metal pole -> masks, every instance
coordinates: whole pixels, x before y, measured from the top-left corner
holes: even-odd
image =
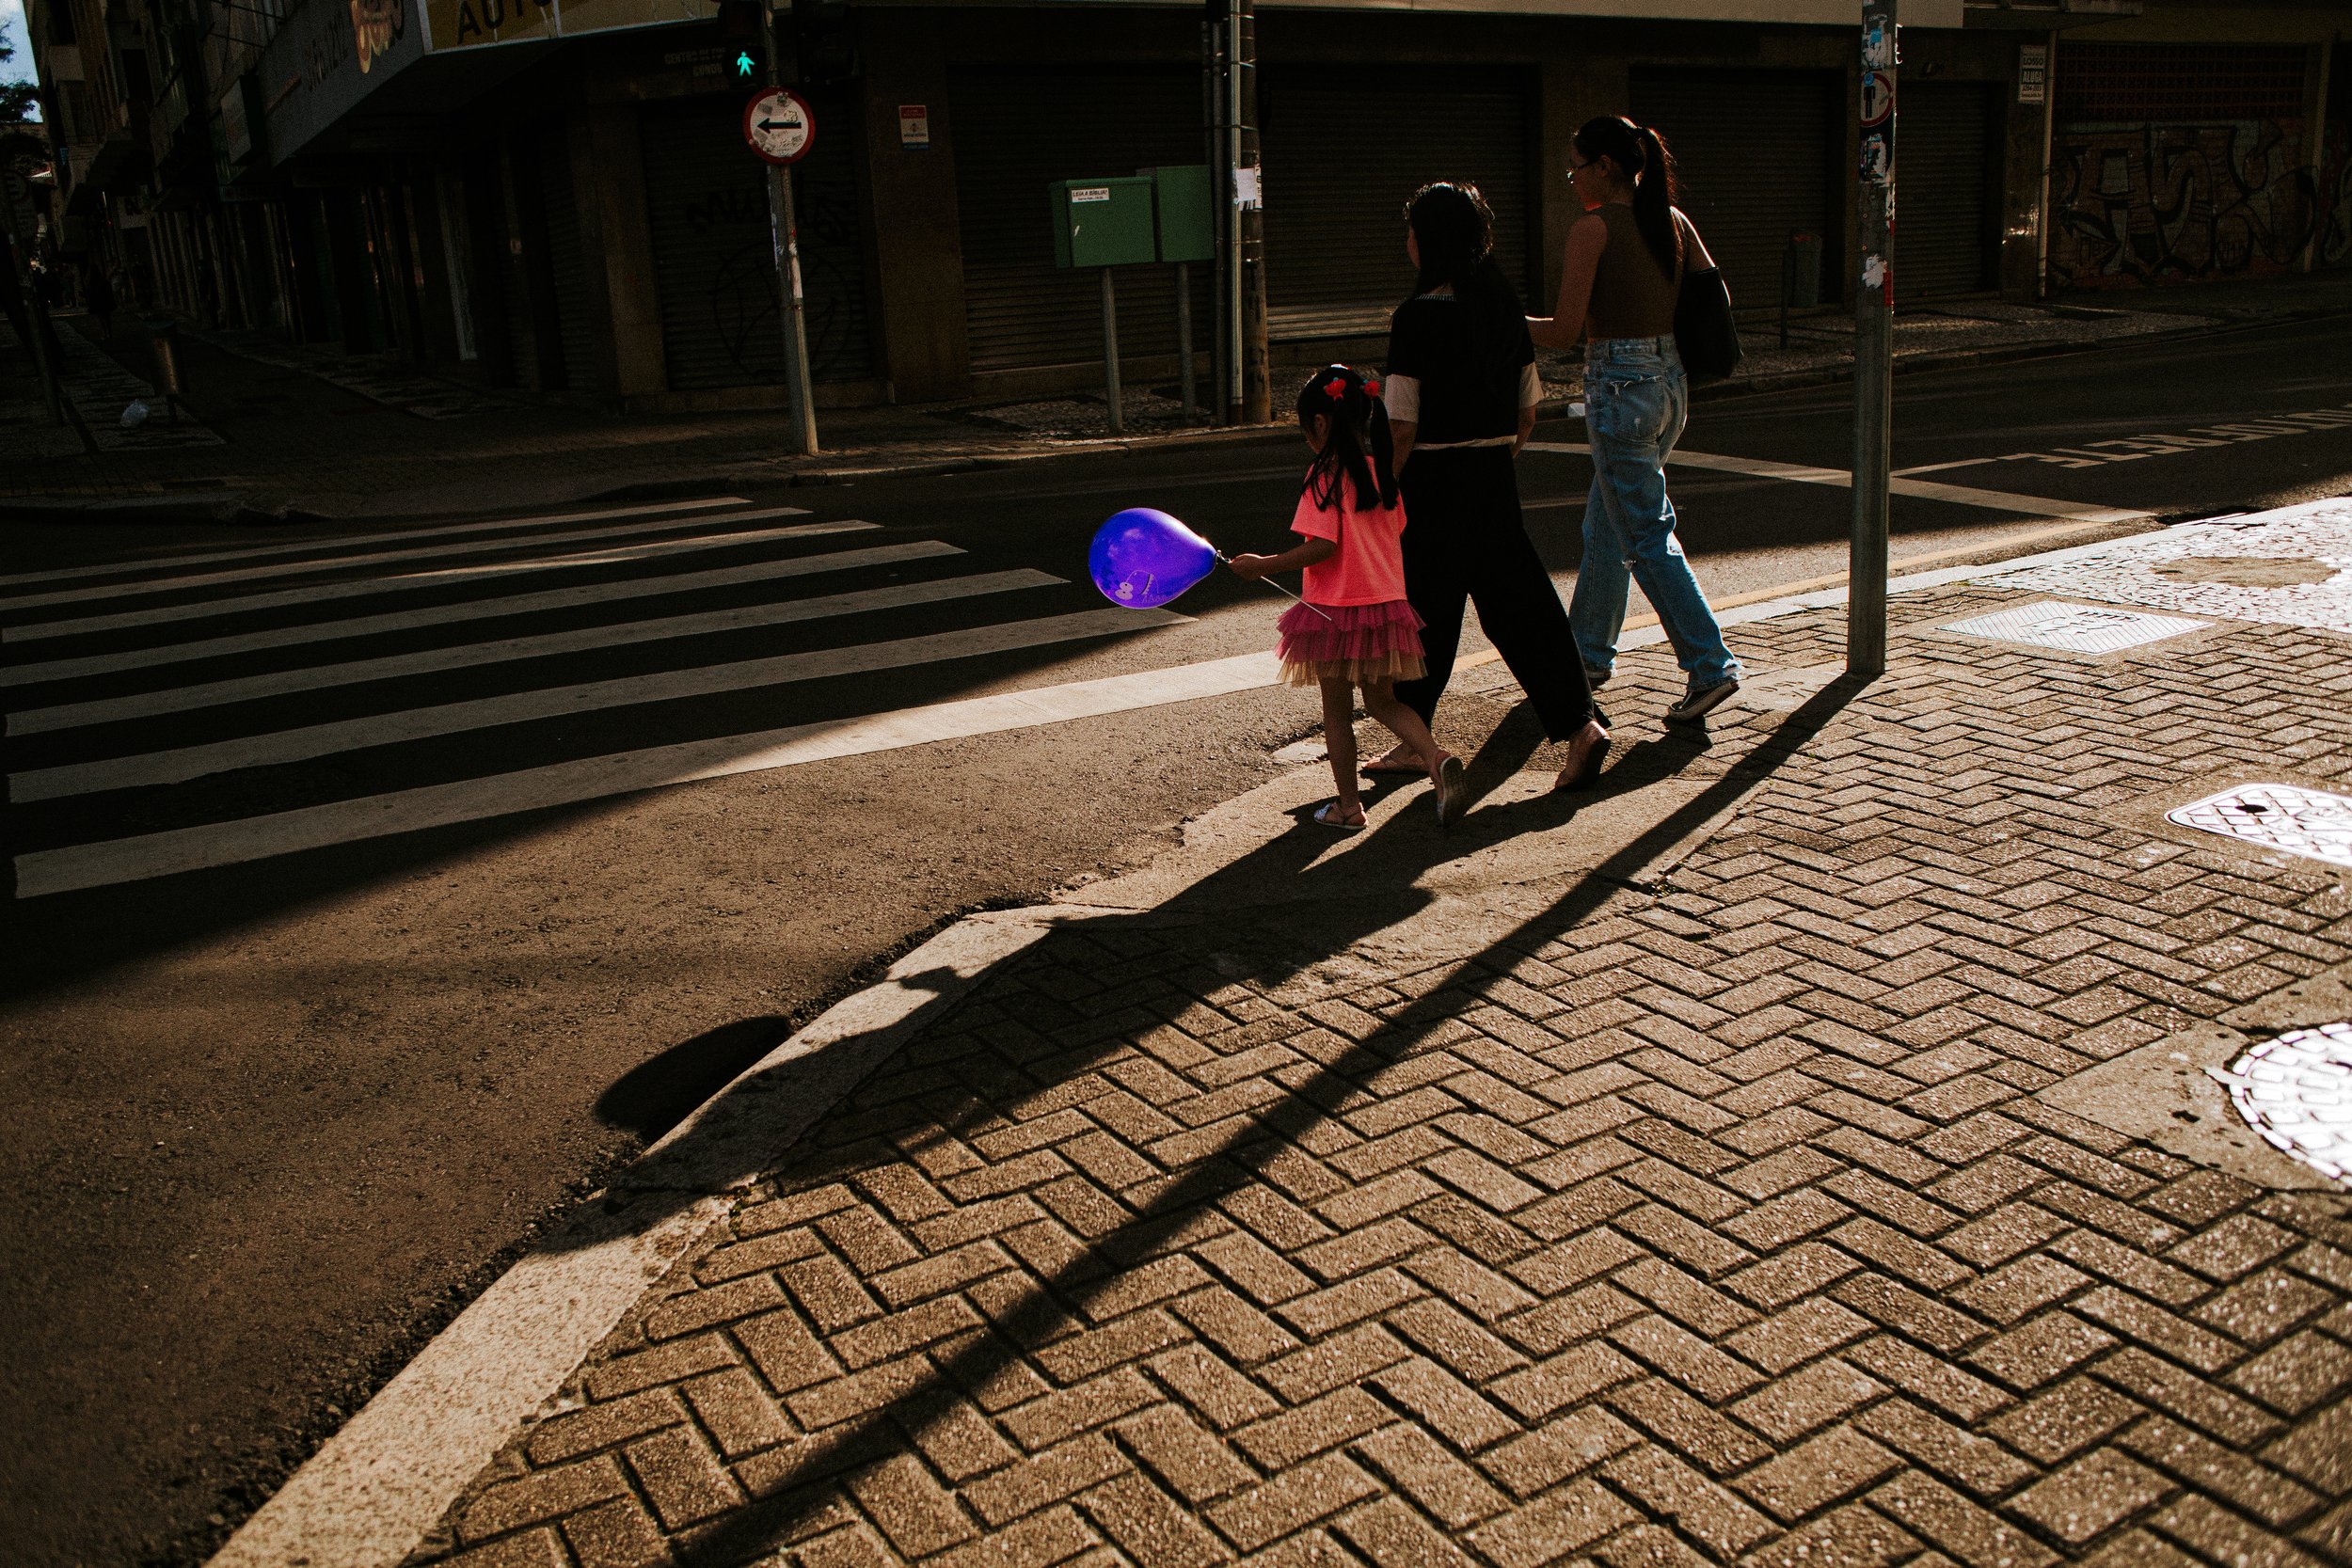
[[[1884,673],[1886,657],[1886,586],[1889,553],[1889,501],[1891,482],[1892,265],[1896,134],[1897,0],[1864,0],[1861,46],[1860,266],[1854,310],[1854,446],[1849,583],[1848,671],[1867,677]]]
[[[1115,286],[1112,269],[1105,265],[1101,271],[1107,425],[1108,433],[1114,436],[1123,435],[1123,415],[1119,350]]]
[[[771,166],[770,194],[779,279],[785,303],[785,347],[792,411],[792,450],[799,454],[816,454],[819,450],[813,405],[813,393],[806,343],[804,293],[797,244],[797,230],[789,168],[784,166]]]
[[[1241,423],[1245,418],[1243,360],[1245,349],[1243,248],[1243,213],[1240,170],[1245,166],[1241,110],[1243,23],[1237,8],[1226,21],[1225,130],[1226,188],[1229,194],[1226,231],[1226,357],[1228,383],[1222,390],[1229,423]]]
[[[1228,298],[1226,234],[1232,219],[1231,160],[1225,150],[1223,104],[1224,24],[1220,0],[1212,0],[1209,19],[1203,25],[1204,75],[1203,86],[1203,119],[1208,166],[1212,173],[1211,205],[1215,259],[1212,264],[1212,312],[1210,354],[1210,390],[1201,406],[1211,423],[1224,423],[1227,417],[1225,390],[1228,384],[1226,310]]]
[[[818,451],[805,330],[804,293],[797,245],[797,228],[789,167],[770,164],[768,187],[771,222],[771,244],[779,288],[787,376],[792,415],[791,451],[801,455],[815,455]],[[762,9],[768,85],[772,88],[782,87],[779,55],[772,17],[764,4]]]
[[[1195,365],[1188,262],[1175,262],[1176,319],[1179,345],[1180,392],[1183,423],[1192,424],[1196,395]]]
[[[1248,205],[1236,214],[1239,233],[1241,357],[1240,396],[1243,420],[1255,424],[1271,420],[1270,372],[1264,267],[1262,146],[1257,121],[1257,69],[1253,0],[1233,0],[1236,163],[1249,170],[1256,187]]]

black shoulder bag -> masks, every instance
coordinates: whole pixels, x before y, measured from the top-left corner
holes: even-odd
[[[1686,270],[1678,293],[1674,320],[1674,337],[1687,377],[1694,385],[1725,379],[1737,370],[1743,356],[1727,291],[1719,267],[1711,266],[1699,270]],[[1687,226],[1688,221],[1677,212],[1677,220]]]

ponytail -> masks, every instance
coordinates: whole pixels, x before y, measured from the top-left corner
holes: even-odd
[[[1576,149],[1588,163],[1608,156],[1633,186],[1632,208],[1638,231],[1660,266],[1671,278],[1678,275],[1681,245],[1673,213],[1678,197],[1675,160],[1662,136],[1652,128],[1639,127],[1624,117],[1603,116],[1588,120],[1572,137]]]
[[[1637,134],[1645,163],[1635,183],[1632,205],[1639,231],[1663,271],[1671,277],[1678,275],[1680,244],[1673,215],[1677,192],[1674,160],[1661,136],[1653,128],[1642,127]]]
[[[1309,469],[1303,489],[1320,510],[1339,510],[1343,479],[1353,483],[1358,511],[1394,506],[1399,495],[1393,462],[1393,443],[1384,402],[1378,397],[1378,386],[1344,365],[1334,364],[1310,377],[1298,395],[1296,410],[1302,428],[1311,429],[1313,419],[1322,417],[1328,420],[1328,437]]]

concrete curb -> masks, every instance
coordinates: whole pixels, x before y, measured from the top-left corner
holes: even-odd
[[[651,1148],[568,1223],[512,1266],[312,1456],[210,1560],[211,1568],[396,1568],[505,1442],[543,1409],[586,1355],[804,1132],[911,1037],[964,996],[997,965],[1070,923],[1149,911],[1104,900],[1107,883],[1067,902],[967,915],[895,962],[882,981],[843,1000],[727,1085]],[[1958,566],[1893,579],[1893,594],[2094,555],[2120,539],[1994,562]],[[1726,611],[1729,626],[1844,603],[1841,587],[1779,595]],[[1655,626],[1629,633],[1626,649],[1664,641]],[[1149,881],[1158,863],[1133,874]]]
[[[830,467],[793,467],[782,465],[759,482],[800,487],[1001,470],[1081,457],[1183,447],[1242,444],[1281,432],[1288,424],[1279,420],[1269,424],[1178,430],[1160,435],[1073,439],[1038,450],[988,451],[901,461],[845,459]],[[0,500],[0,520],[66,522],[96,520],[257,526],[332,523],[341,519],[302,513],[259,511],[247,506],[241,492],[220,491],[205,495],[116,498],[90,501]],[[1914,355],[1896,359],[1897,374],[1974,368],[2133,344],[2186,341],[2230,331],[2344,315],[2344,309],[2311,308],[2251,318],[2213,321],[2196,327],[2122,338],[2073,339]],[[1851,381],[1851,363],[1836,363],[1809,369],[1733,378],[1692,388],[1695,401],[1769,394]],[[747,476],[738,472],[624,483],[577,498],[581,500],[688,499],[741,486]],[[1570,418],[1571,400],[1559,399],[1538,405],[1545,418]],[[395,517],[369,519],[373,522],[411,520]]]
[[[502,1444],[553,1395],[584,1355],[698,1240],[772,1159],[909,1037],[971,990],[994,965],[1034,944],[1066,913],[1043,909],[976,915],[958,922],[894,964],[884,979],[838,1004],[729,1084],[636,1161],[604,1196],[512,1266],[310,1459],[210,1560],[222,1568],[395,1565],[407,1556]]]

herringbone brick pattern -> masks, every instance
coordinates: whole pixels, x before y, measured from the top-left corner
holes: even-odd
[[[2352,675],[2317,636],[2249,626],[2186,671],[2150,657],[2096,665],[1921,633],[1898,640],[1898,673],[1836,711],[1747,714],[1693,767],[1745,807],[1662,887],[1593,879],[1478,957],[1320,989],[1266,954],[1324,948],[1313,910],[1183,924],[1108,919],[1057,932],[873,1076],[581,1370],[557,1412],[518,1436],[452,1513],[432,1553],[475,1568],[512,1564],[2288,1564],[2352,1560],[2352,1209],[2339,1196],[2262,1189],[2049,1108],[2034,1093],[2074,1071],[2352,958],[2352,902],[2340,874],[2158,838],[2112,808],[2232,766],[2344,777]],[[1828,617],[1752,627],[1741,647],[1768,668],[1835,658]],[[1903,604],[1915,622],[2004,599],[1979,592]]]

